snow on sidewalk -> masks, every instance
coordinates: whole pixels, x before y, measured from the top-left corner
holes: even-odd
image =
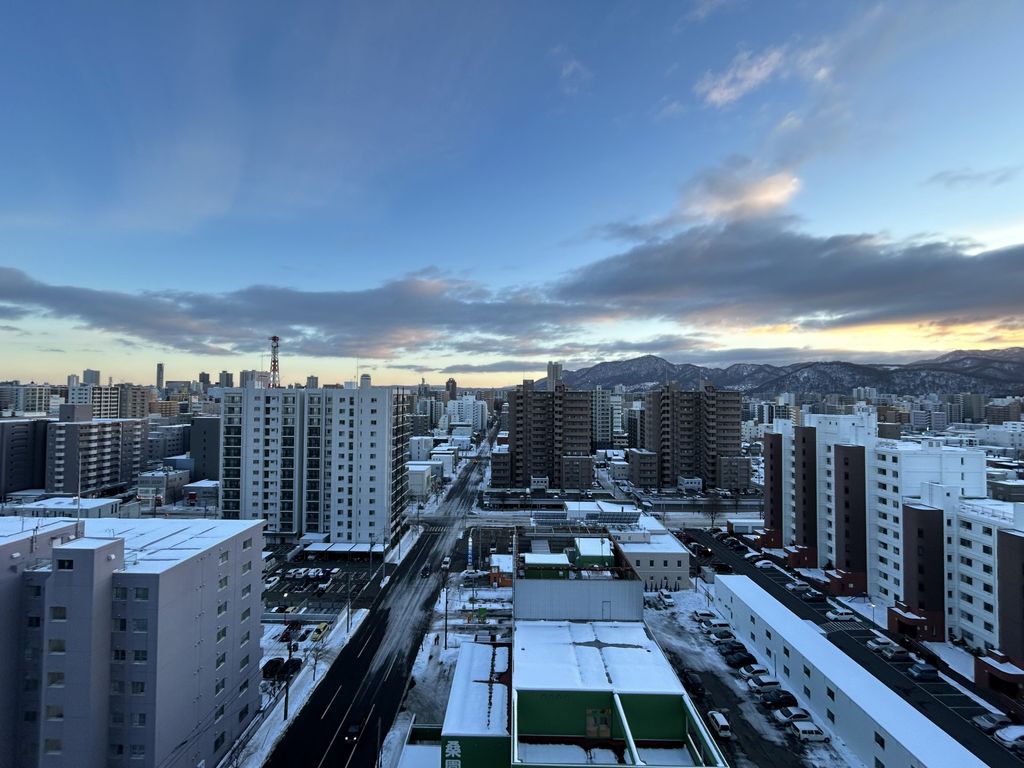
[[[974,682],[974,669],[975,657],[967,651],[948,643],[940,642],[924,642],[925,646],[945,662],[949,667],[969,680]]]
[[[360,609],[352,613],[351,632],[347,631],[343,614],[326,637],[325,646],[327,653],[316,663],[316,680],[313,679],[313,658],[307,654],[299,671],[292,680],[289,692],[289,721],[283,719],[284,697],[283,692],[266,714],[264,719],[243,750],[238,765],[242,768],[260,768],[269,756],[276,744],[292,721],[308,700],[312,692],[325,676],[328,669],[368,614],[368,610]],[[276,631],[281,631],[285,628],[279,625]]]

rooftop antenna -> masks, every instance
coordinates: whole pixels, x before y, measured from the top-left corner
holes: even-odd
[[[270,388],[280,388],[279,353],[279,347],[280,337],[275,335],[268,338],[271,343],[271,371]]]

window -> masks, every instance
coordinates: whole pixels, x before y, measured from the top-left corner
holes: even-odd
[[[50,638],[48,641],[48,652],[52,654],[62,654],[66,653],[66,646],[64,638]]]
[[[227,630],[226,627],[219,627],[217,632],[216,641],[217,643],[225,639],[227,634]]]
[[[250,658],[248,654],[241,659],[239,666],[239,670],[243,670],[250,662]]]
[[[248,619],[249,618],[251,613],[251,609],[250,608],[246,608],[242,613],[240,619],[240,621],[244,621]]]
[[[221,667],[225,664],[226,660],[226,652],[221,652],[216,658],[215,667],[219,669]]]
[[[245,719],[248,714],[249,710],[249,705],[247,704],[238,712],[238,722],[241,723]]]
[[[27,626],[30,628],[37,628],[41,626],[41,617],[37,616],[27,616]]]
[[[228,562],[229,556],[229,552],[224,550],[219,556],[219,564],[224,564]]]
[[[790,668],[784,664],[783,669],[785,676],[789,677],[790,675]]]
[[[225,601],[218,604],[217,609],[217,615],[220,616],[227,612],[228,607],[228,603]]]
[[[874,760],[874,768],[885,768],[885,764],[877,757],[875,757]]]
[[[878,732],[874,732],[874,739],[876,744],[883,749],[885,748],[885,739]]]
[[[123,756],[124,752],[124,745],[122,744],[115,743],[110,745],[110,755],[113,757],[119,757]]]
[[[246,584],[243,588],[241,592],[241,597],[244,598],[248,597],[251,593],[251,584]]]
[[[126,653],[125,649],[112,649],[111,653],[111,657],[112,661],[117,662],[122,662],[126,660]]]
[[[830,700],[835,701],[835,691],[829,687],[826,687],[826,691],[827,695]]]
[[[130,725],[133,727],[143,727],[146,725],[146,721],[147,717],[146,713],[132,713],[130,717]]]
[[[134,599],[140,601],[147,601],[149,598],[149,587],[135,587],[134,590]]]
[[[790,651],[787,646],[783,646],[783,655],[788,658],[790,655]]]
[[[127,630],[127,620],[124,618],[112,618],[111,622],[112,626],[112,631],[117,632],[123,632]]]
[[[239,696],[243,695],[248,689],[249,685],[248,680],[244,680],[240,685],[238,691]]]
[[[116,695],[124,693],[125,689],[125,685],[124,681],[120,680],[112,680],[110,687],[110,693]]]
[[[225,706],[226,705],[222,704],[215,709],[214,719],[216,723],[218,721],[224,716],[225,710]]]
[[[52,621],[67,621],[67,606],[51,606],[50,611],[50,617]]]
[[[215,685],[215,696],[220,694],[224,690],[225,686],[225,678],[219,678]]]
[[[221,731],[217,736],[214,741],[214,752],[218,751],[224,745],[226,738],[225,732]]]
[[[70,559],[57,559],[57,570],[73,570],[74,566],[74,561]]]
[[[46,720],[63,720],[64,716],[63,706],[56,704],[50,704],[45,706]]]
[[[220,577],[218,584],[218,588],[219,590],[227,588],[229,581],[229,579],[227,575]]]
[[[143,649],[138,649],[133,652],[133,663],[146,663],[148,660],[148,651]]]
[[[144,759],[146,754],[145,748],[145,744],[131,744],[130,747],[130,759]]]
[[[835,723],[835,716],[832,710],[828,709],[826,709],[826,715],[829,721],[833,723]]]
[[[143,695],[145,692],[145,682],[139,681],[132,681],[131,684],[131,695]]]
[[[242,569],[242,573],[245,574],[249,573],[252,569],[252,562],[250,561],[243,564]]]
[[[243,541],[242,546],[243,551],[251,548],[253,544],[253,538],[248,538]]]
[[[132,632],[148,632],[148,619],[144,618],[140,618],[138,619],[132,619]]]
[[[127,600],[127,587],[113,587],[113,599],[121,601]]]
[[[44,740],[44,753],[49,754],[62,754],[62,739],[48,738]]]

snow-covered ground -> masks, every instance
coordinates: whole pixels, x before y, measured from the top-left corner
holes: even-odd
[[[796,572],[806,579],[815,582],[823,583],[827,582],[827,577],[823,569],[796,568]]]
[[[923,642],[927,647],[944,661],[949,667],[969,680],[974,682],[974,667],[975,657],[968,651],[948,643],[936,642]]]
[[[423,526],[412,525],[403,536],[398,547],[393,547],[388,553],[386,557],[386,562],[390,564],[398,564],[406,557],[419,538],[423,531]]]
[[[265,708],[272,701],[263,720],[243,749],[238,764],[241,768],[260,768],[292,719],[304,705],[313,691],[348,640],[356,631],[368,612],[364,608],[352,612],[351,630],[347,631],[344,613],[327,634],[324,646],[327,652],[316,662],[316,676],[314,680],[314,665],[308,640],[296,655],[304,659],[302,666],[291,682],[289,693],[289,721],[284,720],[284,693],[279,693],[275,699],[264,694],[262,703]],[[285,645],[276,639],[284,629],[283,625],[269,625],[264,625],[264,657],[287,656]]]
[[[833,599],[839,601],[871,623],[883,629],[887,628],[886,620],[887,612],[885,605],[876,604],[873,609],[870,602],[863,598],[839,597]]]

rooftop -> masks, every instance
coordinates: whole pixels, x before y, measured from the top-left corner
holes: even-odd
[[[882,729],[898,741],[924,765],[956,765],[965,768],[984,768],[985,764],[896,693],[829,641],[818,628],[802,620],[748,577],[736,575],[716,576],[716,582],[733,593],[749,606],[755,606],[758,615],[808,662],[831,681],[854,704],[870,714]]]
[[[452,683],[442,731],[445,736],[508,735],[508,688],[506,683],[497,681],[509,671],[509,647],[465,642],[461,647]]]
[[[84,510],[90,510],[120,504],[122,500],[115,498],[92,498],[62,497],[55,497],[27,503],[13,505],[12,509],[29,512],[35,510],[65,510],[72,515],[79,507]]]
[[[27,540],[34,536],[55,532],[73,525],[76,521],[63,518],[50,518],[11,516],[0,516],[0,546],[23,540]]]
[[[642,622],[582,622],[529,620],[515,622],[513,667],[515,671],[513,685],[518,690],[587,690],[623,693],[683,694],[683,689],[667,659]]]

